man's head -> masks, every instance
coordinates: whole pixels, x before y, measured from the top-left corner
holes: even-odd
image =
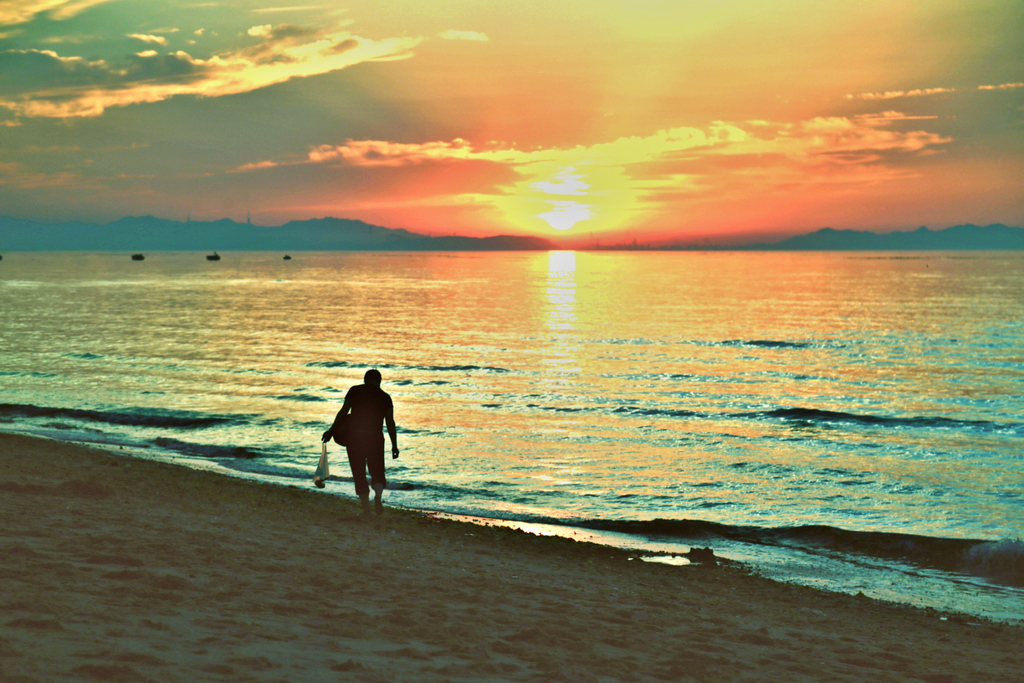
[[[381,385],[382,379],[381,373],[375,369],[369,369],[364,375],[364,384],[370,385],[378,387]]]

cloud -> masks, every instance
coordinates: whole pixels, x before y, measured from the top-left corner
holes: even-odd
[[[553,148],[525,151],[497,144],[480,150],[464,139],[418,143],[402,143],[373,140],[349,141],[340,145],[319,145],[309,151],[309,161],[314,163],[339,162],[354,166],[402,166],[429,162],[473,160],[515,165],[558,163],[561,170],[577,163],[590,165],[608,163],[617,164],[634,163],[647,160],[660,153],[713,145],[743,138],[745,133],[737,127],[719,122],[706,131],[693,128],[679,128],[660,131],[648,137],[626,137],[607,143],[561,149]]]
[[[887,116],[864,119],[851,119],[844,117],[820,117],[778,128],[771,139],[750,146],[752,150],[764,149],[787,154],[790,158],[811,159],[827,163],[830,155],[842,156],[845,162],[851,160],[862,162],[874,161],[882,152],[909,153],[919,151],[928,147],[950,143],[953,139],[925,131],[911,131],[905,132],[883,129],[890,122],[903,119],[899,112],[889,112]]]
[[[937,87],[935,88],[917,89],[906,91],[901,90],[872,93],[846,94],[844,99],[877,100],[884,100],[908,97],[917,97],[977,90],[981,91],[992,90],[1004,90],[1024,87],[1024,83],[1017,82],[997,85],[980,85],[975,88],[962,89]]]
[[[1009,89],[1024,88],[1024,82],[1017,82],[1013,83],[1006,83],[998,85],[984,85],[978,86],[978,90],[1004,90]]]
[[[845,99],[883,100],[907,97],[916,97],[957,92],[956,88],[947,88],[935,87],[937,88],[916,89],[908,91],[889,91],[878,93],[862,93],[857,95],[847,94]]]
[[[6,0],[0,3],[0,25],[9,25],[26,23],[34,19],[37,15],[46,13],[53,20],[65,20],[71,18],[93,6],[105,3],[111,0]]]
[[[168,40],[164,37],[155,35],[143,34],[128,34],[127,37],[137,39],[147,43],[152,43],[164,46],[168,46]]]
[[[311,163],[340,162],[347,165],[368,167],[381,166],[393,167],[419,164],[427,162],[482,159],[491,161],[508,162],[523,158],[522,154],[514,149],[498,150],[491,152],[475,150],[471,144],[465,140],[458,138],[450,142],[440,141],[421,143],[401,143],[373,140],[349,141],[341,145],[321,145],[311,148],[307,158]]]
[[[84,179],[77,174],[68,172],[44,173],[25,170],[19,163],[0,162],[0,186],[8,186],[23,190],[43,188],[84,189],[97,190],[106,189],[95,182]]]
[[[525,176],[533,176],[528,187],[543,194],[586,195],[593,185],[587,179],[597,167],[625,169],[635,164],[658,164],[669,170],[676,161],[690,166],[693,160],[715,156],[733,156],[739,158],[770,157],[805,164],[841,164],[873,162],[885,154],[911,153],[950,143],[953,139],[925,131],[895,131],[887,128],[892,122],[936,117],[910,117],[894,110],[880,114],[857,117],[819,117],[791,124],[773,123],[761,121],[738,123],[717,122],[705,129],[683,127],[659,131],[647,137],[632,136],[594,145],[524,151],[511,146],[476,147],[464,139],[418,143],[404,143],[376,140],[350,140],[338,145],[325,144],[309,148],[306,163],[322,164],[327,163],[358,167],[396,167],[434,163],[482,161],[511,166]],[[268,168],[275,162],[260,162],[242,168]]]
[[[0,61],[5,66],[0,72],[0,107],[4,101],[4,94],[18,92],[19,88],[18,78],[30,79],[34,87],[47,92],[71,80],[81,87],[88,87],[118,77],[117,73],[103,60],[90,61],[80,57],[62,57],[52,50],[41,50],[29,49],[0,52]]]
[[[485,42],[489,40],[488,36],[485,33],[470,31],[449,30],[438,34],[439,38],[450,40],[481,41]]]
[[[252,9],[252,13],[272,13],[289,12],[315,10],[325,9],[323,5],[307,5],[305,6],[288,6]]]
[[[591,186],[582,180],[582,175],[575,172],[575,167],[567,167],[559,172],[553,180],[540,181],[532,184],[531,187],[547,194],[558,195],[562,196],[567,195],[586,195]]]
[[[953,140],[925,130],[901,131],[891,127],[898,122],[935,118],[907,116],[895,110],[857,117],[819,117],[793,123],[777,123],[766,121],[716,122],[704,128],[682,127],[658,131],[648,136],[630,136],[587,146],[522,150],[510,145],[475,145],[464,139],[411,143],[376,140],[347,140],[342,144],[320,144],[309,149],[305,161],[264,161],[237,168],[237,172],[268,170],[280,166],[314,164],[350,168],[391,169],[405,177],[418,166],[424,178],[442,178],[464,163],[489,164],[510,172],[490,175],[494,182],[480,182],[471,192],[463,188],[435,196],[433,200],[474,207],[488,206],[517,226],[541,220],[561,230],[585,221],[601,231],[658,212],[688,196],[696,201],[713,187],[725,193],[726,188],[746,187],[757,193],[776,186],[787,192],[820,184],[863,184],[906,176],[897,159],[904,156],[932,154]],[[423,201],[423,196],[408,199],[410,204]]]
[[[29,89],[0,96],[0,105],[19,116],[62,118],[99,116],[109,107],[157,102],[181,95],[212,97],[248,92],[293,79],[324,74],[365,62],[398,60],[410,57],[412,49],[422,41],[418,38],[394,38],[377,41],[361,38],[344,31],[325,35],[290,25],[258,27],[256,37],[264,39],[258,44],[202,59],[181,51],[155,56],[149,51],[127,57],[127,63],[114,68],[105,62],[89,62],[79,57],[63,57],[52,51],[11,51],[0,53],[5,62],[15,55],[33,59],[53,74],[60,74],[61,78],[43,88],[28,72],[20,72]],[[11,79],[7,79],[7,86],[18,85]]]
[[[228,172],[235,173],[241,173],[266,169],[273,168],[283,165],[285,165],[278,162],[268,161],[263,161],[261,162],[249,163],[232,170]]]
[[[887,125],[894,121],[921,120],[935,120],[940,117],[933,115],[909,115],[896,111],[889,110],[878,113],[864,114],[854,116],[853,119],[872,125]]]

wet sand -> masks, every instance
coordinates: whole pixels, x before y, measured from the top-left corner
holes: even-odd
[[[676,567],[630,560],[627,552],[493,527],[479,527],[388,508],[380,519],[361,519],[356,502],[307,487],[270,486],[52,441],[0,433],[0,681],[30,681],[590,681],[1019,681],[1024,670],[1024,627],[998,624],[767,581],[726,565]]]

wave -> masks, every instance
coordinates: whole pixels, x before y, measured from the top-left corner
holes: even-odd
[[[455,365],[409,365],[377,364],[372,366],[382,370],[441,372],[481,372],[510,373],[511,369],[492,366],[468,365],[463,364]],[[306,364],[306,367],[341,368],[356,368],[361,369],[370,367],[365,363],[357,363],[346,361],[315,361]]]
[[[633,346],[682,344],[706,347],[739,347],[781,349],[796,349],[831,348],[842,347],[842,344],[832,341],[816,341],[810,342],[761,339],[703,340],[691,340],[676,342],[655,339],[639,338],[606,338],[589,340],[593,343],[612,345],[626,345]]]
[[[275,400],[306,402],[326,402],[328,399],[314,395],[303,393],[298,393],[294,394],[274,396]]]
[[[1020,430],[1024,425],[1016,424],[1003,424],[986,421],[956,419],[937,416],[919,416],[901,417],[851,413],[811,408],[795,407],[787,407],[751,413],[737,413],[732,415],[737,418],[778,419],[793,422],[816,423],[852,423],[883,426],[925,428],[941,428],[966,429],[986,431]]]
[[[773,340],[728,340],[718,343],[722,346],[735,346],[761,348],[786,349],[801,349],[814,348],[815,344],[803,342],[792,342]]]
[[[649,537],[691,541],[710,546],[717,539],[762,545],[795,547],[805,550],[830,551],[909,563],[918,566],[956,573],[986,577],[1011,586],[1024,587],[1024,541],[1013,539],[994,541],[946,538],[887,532],[852,531],[824,525],[777,527],[735,526],[699,520],[675,520],[658,519],[649,521],[611,520],[593,520],[574,522],[572,526]],[[544,520],[550,523],[565,523],[559,520]]]
[[[849,424],[873,426],[911,428],[939,428],[989,432],[1007,432],[1024,435],[1024,423],[999,423],[990,421],[957,419],[938,416],[912,416],[906,417],[851,413],[824,409],[797,407],[782,407],[761,411],[722,413],[698,412],[686,409],[651,408],[636,406],[616,406],[611,413],[650,417],[712,419],[781,420],[787,422],[806,425]]]
[[[967,554],[966,561],[972,569],[972,573],[995,577],[1006,576],[1015,577],[1019,580],[1024,574],[1024,541],[1017,539],[1006,539],[998,541],[985,542],[971,548]],[[1024,585],[1024,582],[1015,584]]]
[[[686,418],[699,417],[708,418],[713,415],[698,413],[694,411],[682,409],[643,408],[635,406],[620,406],[612,410],[613,413],[655,417],[677,417]]]
[[[188,411],[176,411],[160,409],[144,409],[140,408],[108,411],[50,407],[19,404],[0,404],[0,418],[48,418],[67,419],[127,426],[178,429],[202,429],[246,420],[245,416],[213,415]]]
[[[251,460],[266,457],[266,453],[258,450],[239,446],[223,446],[186,442],[171,438],[160,437],[154,440],[153,444],[161,448],[187,455],[213,459],[220,459]]]

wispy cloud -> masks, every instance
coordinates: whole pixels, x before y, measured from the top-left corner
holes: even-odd
[[[926,120],[937,120],[939,117],[935,115],[908,115],[897,111],[889,110],[878,113],[863,114],[854,116],[854,120],[866,123],[870,125],[887,125],[892,122],[897,121]]]
[[[935,88],[915,89],[906,91],[902,90],[869,93],[851,94],[844,95],[846,99],[872,100],[884,100],[909,97],[918,97],[960,92],[982,91],[989,90],[1004,90],[1024,87],[1024,83],[1006,83],[998,85],[980,85],[975,88],[968,88],[964,89],[936,87]]]
[[[27,68],[22,72],[33,76],[20,91],[0,93],[0,105],[20,116],[65,118],[98,116],[110,107],[157,102],[181,95],[212,97],[248,92],[293,79],[324,74],[365,62],[398,60],[410,57],[412,49],[422,41],[418,38],[394,38],[375,41],[359,37],[345,31],[324,34],[286,24],[277,26],[266,25],[250,28],[250,35],[263,39],[258,44],[202,59],[180,50],[161,55],[148,51],[129,57],[126,63],[114,66],[104,61],[90,62],[79,57],[63,57],[50,50],[25,50],[0,53],[6,60],[16,56]],[[50,83],[40,88],[37,73],[54,75]],[[161,37],[145,34],[131,36],[153,43],[160,43]]]
[[[146,34],[137,34],[128,34],[127,37],[136,39],[147,43],[158,44],[164,46],[168,46],[168,39],[162,36]]]
[[[249,163],[232,170],[228,172],[237,173],[241,173],[277,167],[277,166],[286,165],[279,162],[267,161],[263,161],[261,162]]]
[[[254,13],[277,13],[301,11],[310,11],[323,9],[324,5],[306,5],[304,6],[287,6],[263,8],[257,8],[250,10]]]
[[[984,85],[978,86],[978,90],[1006,90],[1011,89],[1024,88],[1024,82],[1016,82],[1012,83],[1006,83],[998,85]]]
[[[719,122],[708,131],[692,128],[679,128],[661,131],[651,136],[621,138],[613,142],[564,149],[552,148],[525,151],[506,146],[475,147],[464,139],[418,143],[402,143],[373,140],[350,140],[340,145],[319,145],[309,150],[308,161],[313,163],[338,162],[354,166],[401,166],[442,161],[488,161],[496,163],[518,165],[557,162],[561,164],[576,163],[634,163],[647,160],[662,153],[718,144],[743,135],[741,129]]]
[[[472,31],[449,30],[438,34],[439,38],[450,40],[481,41],[485,42],[489,40],[488,36],[484,33]]]
[[[8,163],[0,162],[0,186],[8,186],[23,190],[29,190],[42,188],[82,189],[101,190],[106,189],[99,183],[90,179],[84,179],[78,174],[64,171],[53,173],[44,173],[25,169],[21,164],[9,162]]]
[[[880,100],[884,100],[908,97],[915,97],[926,96],[956,92],[956,88],[947,88],[937,87],[935,88],[917,89],[906,91],[901,90],[872,93],[862,93],[857,95],[847,94],[845,99]]]
[[[22,24],[30,21],[40,14],[47,14],[50,19],[57,20],[63,20],[71,18],[91,7],[110,1],[111,0],[6,0],[0,3],[0,25]]]
[[[313,163],[340,162],[347,165],[368,167],[381,166],[394,167],[441,161],[462,160],[484,160],[502,163],[514,163],[524,161],[531,156],[513,149],[477,150],[468,141],[458,138],[452,141],[440,141],[421,143],[401,143],[373,140],[349,141],[341,145],[319,145],[309,150],[308,161]]]

